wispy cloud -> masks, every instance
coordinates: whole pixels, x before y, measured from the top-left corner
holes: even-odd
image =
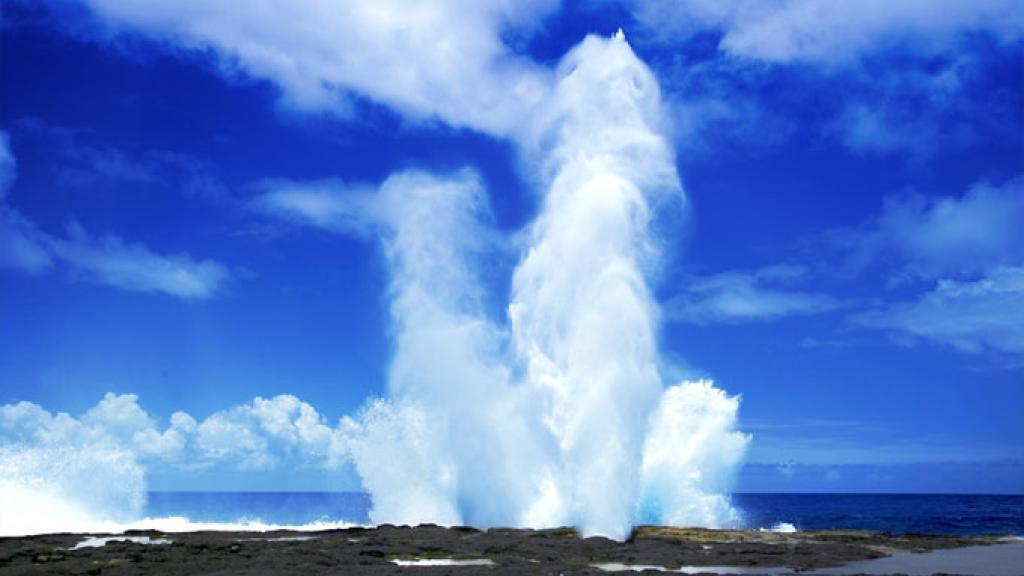
[[[981,273],[998,266],[1024,263],[1024,229],[1020,224],[1024,219],[1024,177],[1019,176],[998,185],[982,182],[973,186],[961,197],[927,197],[920,195],[905,195],[888,198],[878,218],[857,229],[841,231],[832,236],[836,241],[851,250],[854,265],[865,265],[880,256],[894,255],[904,262],[904,273],[916,277],[935,278],[947,275],[969,275]]]
[[[805,275],[806,269],[795,266],[775,266],[752,271],[733,271],[710,276],[693,278],[688,281],[684,290],[668,299],[663,305],[665,317],[671,321],[703,325],[776,320],[788,316],[816,314],[834,310],[843,305],[841,301],[826,294],[799,291],[771,286],[790,283]]]
[[[732,151],[738,144],[751,151],[777,146],[800,130],[811,128],[857,155],[901,155],[916,164],[941,154],[949,154],[980,143],[995,133],[1011,139],[1021,130],[1020,97],[1011,91],[991,91],[989,79],[999,72],[991,67],[994,61],[1011,62],[1016,55],[1014,42],[1024,34],[1024,27],[1011,0],[995,0],[968,4],[945,1],[937,3],[951,11],[942,17],[935,14],[936,2],[844,4],[796,0],[777,2],[683,0],[639,0],[628,2],[641,24],[644,38],[663,47],[680,46],[680,53],[661,67],[660,74],[675,105],[680,144],[689,147],[709,144]],[[720,34],[718,55],[694,55],[690,36],[710,37]],[[792,117],[802,117],[801,126],[791,122]]]
[[[375,216],[371,189],[350,186],[339,180],[333,179],[306,181],[276,179],[263,181],[256,186],[262,193],[251,201],[251,206],[260,212],[299,224],[307,225],[333,232],[361,235],[367,233]]]
[[[647,25],[655,36],[678,39],[710,30],[718,30],[722,35],[718,48],[731,55],[774,62],[800,62],[833,66],[857,62],[860,58],[894,46],[910,46],[928,55],[953,49],[966,35],[982,32],[1006,42],[1012,42],[1024,33],[1024,18],[1020,17],[1018,4],[1012,0],[979,0],[967,3],[956,0],[889,2],[885,0],[866,0],[854,3],[820,2],[813,0],[789,0],[767,3],[756,0],[638,0],[631,3],[639,20]]]
[[[946,345],[967,353],[978,353],[990,351],[1012,355],[1019,360],[1024,359],[1024,266],[996,268],[975,281],[939,280],[935,288],[916,299],[853,315],[850,319],[860,326],[882,330]]]
[[[53,268],[53,257],[48,245],[48,236],[42,232],[30,221],[14,210],[4,206],[0,202],[0,268],[8,268],[31,274],[37,274]]]
[[[127,242],[113,234],[94,239],[80,224],[71,223],[66,238],[46,233],[16,210],[5,204],[4,197],[16,174],[16,163],[10,148],[6,132],[0,131],[0,197],[0,266],[34,274],[53,269],[58,262],[82,279],[137,292],[158,292],[188,300],[210,299],[222,289],[231,276],[226,267],[211,260],[195,260],[185,253],[166,255],[155,253],[142,244]]]
[[[142,244],[128,243],[116,236],[110,235],[93,239],[80,225],[71,224],[68,239],[50,238],[48,243],[54,255],[87,280],[137,292],[158,292],[189,300],[199,300],[211,298],[220,291],[230,277],[228,270],[220,264],[211,260],[196,261],[186,254],[163,255],[152,252]]]
[[[6,131],[0,129],[0,268],[10,268],[33,274],[48,270],[52,265],[52,258],[46,246],[45,237],[32,223],[15,210],[6,205],[5,201],[8,191],[17,178],[17,162],[10,145],[10,137]]]
[[[135,194],[139,189],[169,191],[187,197],[219,202],[230,194],[229,186],[221,179],[212,163],[192,155],[176,151],[159,149],[124,149],[90,143],[91,131],[50,124],[30,115],[16,120],[13,124],[21,137],[36,140],[59,154],[60,162],[53,167],[56,185],[64,189],[88,193],[125,191]]]

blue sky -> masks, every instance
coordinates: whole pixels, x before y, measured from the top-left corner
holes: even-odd
[[[135,429],[171,430],[172,415],[181,410],[200,422],[218,412],[237,425],[258,410],[254,399],[293,395],[329,427],[385,393],[396,340],[390,323],[388,266],[380,245],[341,206],[317,201],[377,187],[395,172],[475,170],[489,201],[493,249],[484,271],[486,313],[501,323],[524,228],[538,213],[541,192],[515,135],[520,116],[563,54],[590,33],[608,36],[620,28],[661,85],[663,129],[673,145],[686,202],[660,207],[654,223],[663,256],[650,283],[662,310],[659,347],[666,379],[708,377],[742,400],[738,427],[754,436],[736,486],[746,491],[1024,491],[1024,70],[1021,65],[1023,21],[1012,2],[865,4],[828,7],[795,0],[764,10],[749,2],[526,2],[515,8],[458,9],[460,2],[440,2],[441,29],[431,13],[410,16],[408,42],[387,41],[371,27],[340,29],[334,21],[319,24],[316,3],[298,8],[294,24],[279,24],[258,11],[238,23],[220,4],[95,2],[4,3],[0,50],[0,404],[7,405],[5,434],[20,435],[15,407],[23,401],[82,419],[111,391],[106,407],[136,419]],[[156,459],[149,472],[151,487],[159,489],[356,489],[359,479],[347,465],[321,466],[329,447],[308,455],[293,447],[255,466],[246,453],[197,469]],[[273,439],[257,439],[253,452],[277,450]],[[295,416],[307,409],[283,400],[278,408]],[[297,478],[286,463],[293,459],[308,472]]]

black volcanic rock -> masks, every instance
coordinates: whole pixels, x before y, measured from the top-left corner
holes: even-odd
[[[854,531],[813,531],[784,534],[748,531],[638,527],[625,543],[598,537],[582,538],[567,528],[550,530],[450,528],[428,525],[413,527],[385,525],[374,528],[357,528],[316,532],[200,532],[169,534],[153,531],[129,531],[124,536],[171,540],[171,544],[142,544],[115,540],[101,547],[71,549],[85,539],[85,535],[61,534],[0,539],[0,574],[213,574],[217,575],[336,574],[498,575],[609,574],[593,566],[600,563],[663,566],[730,566],[763,567],[769,574],[773,567],[787,566],[799,569],[833,566],[849,561],[880,557],[901,551],[921,551],[997,542],[997,537],[966,537],[923,535],[899,535]],[[494,565],[409,567],[397,566],[394,560],[490,560]]]

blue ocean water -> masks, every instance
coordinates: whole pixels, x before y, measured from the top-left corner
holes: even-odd
[[[733,495],[733,503],[744,512],[747,525],[752,528],[772,526],[782,522],[793,524],[798,530],[849,529],[884,531],[895,533],[921,533],[962,535],[985,534],[1024,535],[1024,495],[951,495],[919,494],[760,494],[741,493]]]
[[[835,529],[857,529],[907,533],[1024,535],[1024,495],[826,494],[762,494],[740,493],[733,495],[733,503],[743,511],[748,529],[767,528],[783,523],[790,523],[800,530]],[[144,516],[151,518],[182,516],[194,522],[213,522],[234,523],[258,521],[269,524],[300,525],[326,521],[365,524],[369,522],[370,496],[362,493],[316,492],[150,492]]]

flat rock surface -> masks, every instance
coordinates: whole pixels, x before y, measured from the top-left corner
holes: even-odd
[[[0,574],[214,574],[218,575],[321,574],[417,574],[422,575],[607,574],[594,566],[600,564],[640,565],[666,568],[730,566],[764,569],[770,575],[773,567],[790,567],[800,570],[827,567],[909,551],[917,552],[997,543],[996,536],[895,535],[860,531],[814,531],[787,533],[654,527],[638,527],[628,541],[619,542],[599,537],[581,538],[571,529],[540,530],[448,528],[426,525],[407,527],[385,526],[316,532],[212,532],[166,533],[151,531],[129,531],[123,535],[61,534],[0,539]],[[132,537],[129,542],[89,537],[105,536]],[[477,560],[466,565],[445,565],[447,560]],[[399,566],[395,560],[412,561],[413,565]],[[88,541],[92,546],[74,548]]]

